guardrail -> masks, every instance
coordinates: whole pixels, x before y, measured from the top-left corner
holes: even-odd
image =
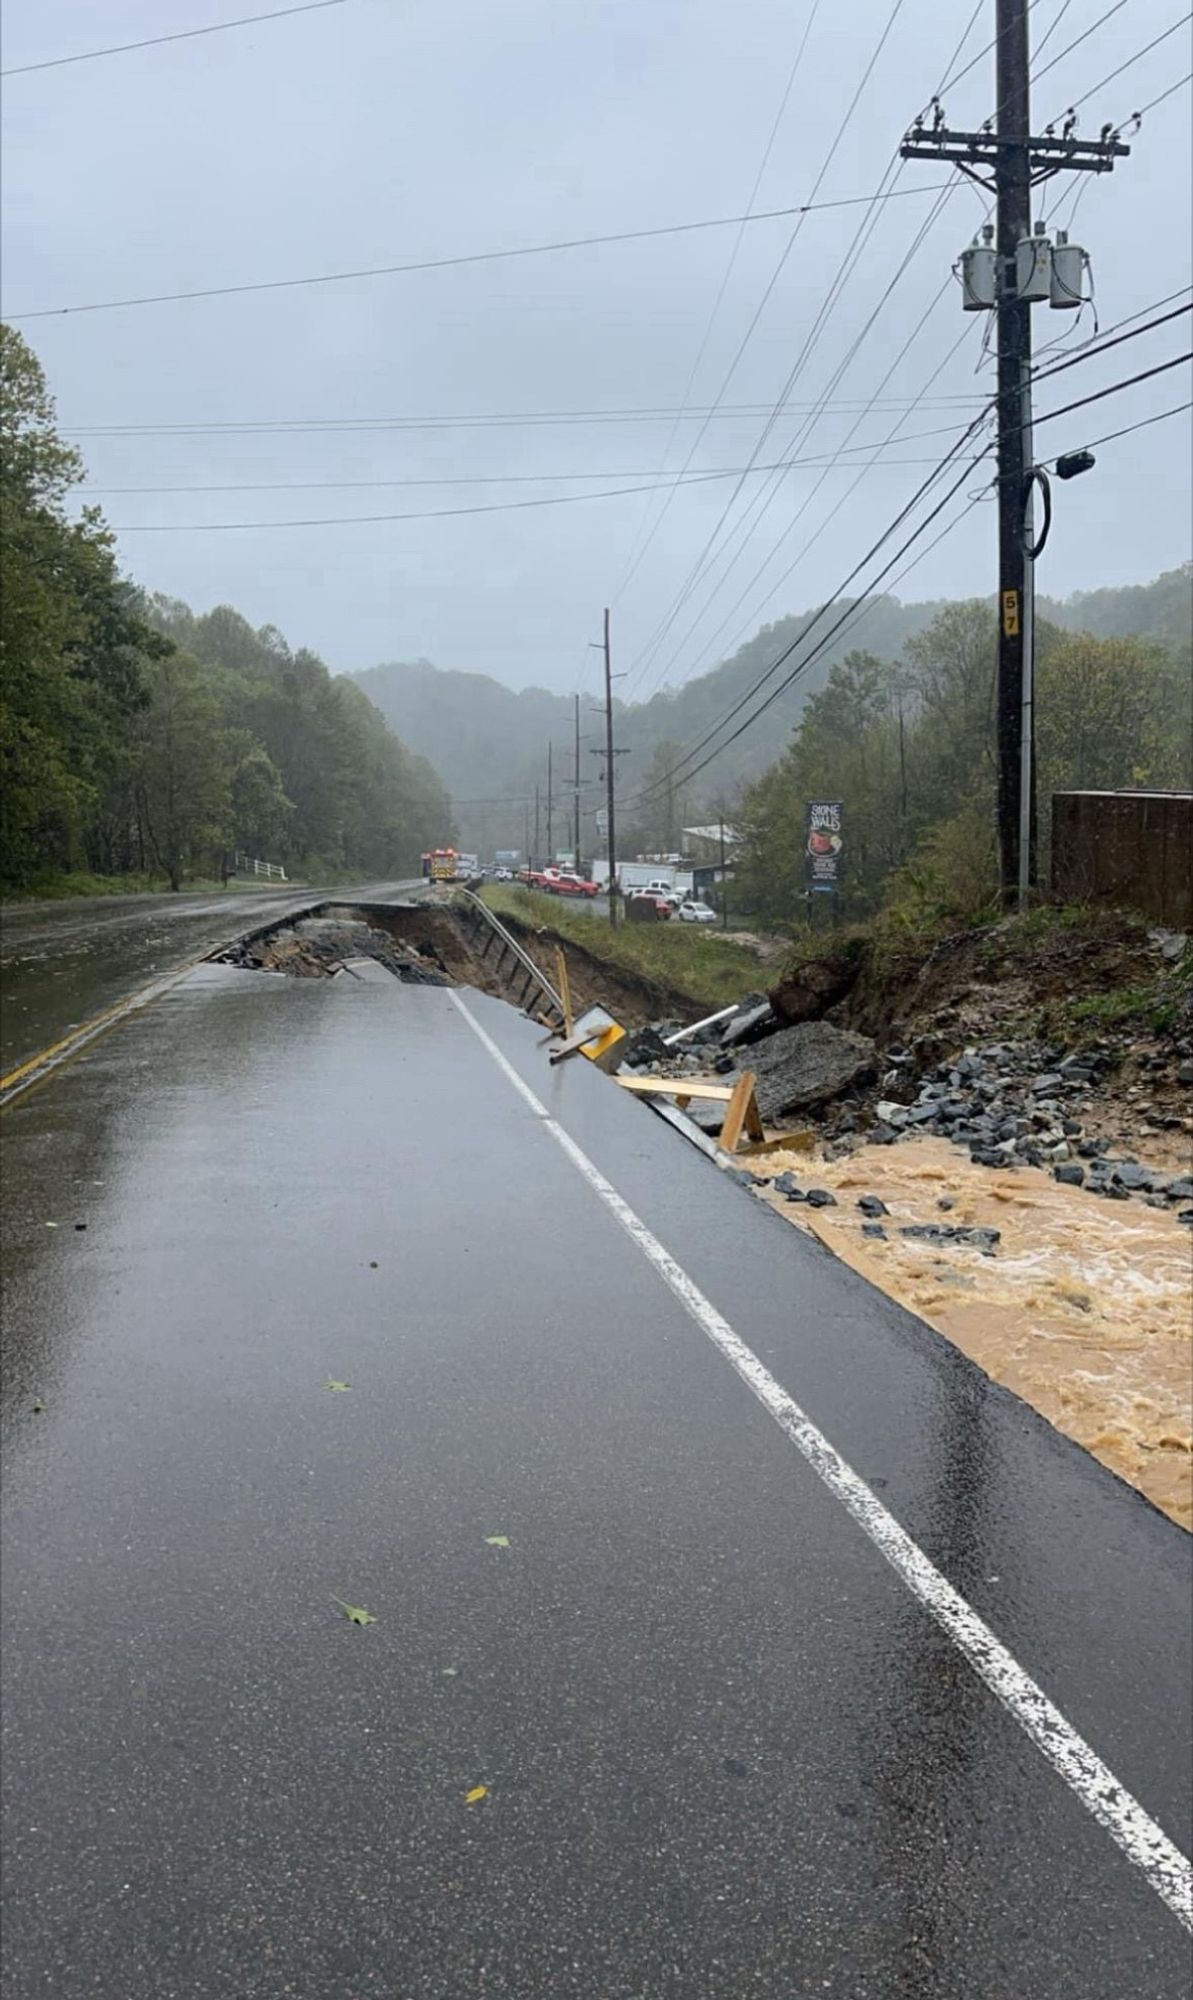
[[[537,993],[539,1004],[536,1016],[547,1026],[564,1030],[568,1019],[568,1010],[560,994],[524,948],[483,900],[470,890],[457,888],[453,896],[483,928],[484,938],[479,954],[482,962],[491,962],[492,969],[510,977],[511,989],[518,984],[518,971],[524,975],[516,1003],[529,1012],[534,1012],[527,1002]],[[489,961],[495,946],[497,954]]]

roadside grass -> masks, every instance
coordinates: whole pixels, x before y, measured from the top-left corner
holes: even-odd
[[[614,930],[605,917],[597,916],[559,898],[516,887],[489,884],[482,893],[492,908],[528,924],[550,929],[584,947],[597,958],[627,971],[668,984],[714,1009],[740,999],[743,994],[771,985],[775,968],[767,965],[747,946],[724,939],[709,928],[679,923],[676,919],[657,924],[619,922]]]
[[[38,901],[140,895],[163,895],[170,890],[165,875],[142,873],[108,877],[79,871],[45,877],[20,889],[0,887],[0,898],[5,906]],[[216,877],[184,877],[180,894],[226,890],[230,893],[256,891],[269,886],[263,877],[234,877],[224,884]],[[277,886],[287,889],[306,887],[305,883],[291,880]]]

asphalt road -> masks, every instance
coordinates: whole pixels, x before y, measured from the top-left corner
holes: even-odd
[[[940,1339],[762,1208],[636,1102],[579,1061],[548,1072],[535,1029],[498,1003],[468,996],[486,1048],[449,991],[199,969],[4,1112],[8,1273],[3,1352],[4,1945],[9,1992],[20,1999],[455,2000],[468,1993],[531,2000],[1187,2000],[1190,1939],[1164,1902],[823,1482],[609,1205],[613,1188],[898,1520],[1171,1841],[1190,1834],[1190,1578],[1188,1538]],[[496,1054],[550,1107],[557,1130],[528,1105]],[[334,1598],[374,1615],[366,1628],[347,1622]]]
[[[230,937],[292,907],[315,901],[323,894],[378,894],[415,884],[370,885],[369,891],[298,889],[291,885],[275,890],[54,900],[6,905],[0,912],[0,981],[4,990],[0,1015],[0,1073],[6,1073],[149,982],[184,965]]]

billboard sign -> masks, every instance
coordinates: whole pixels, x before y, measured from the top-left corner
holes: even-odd
[[[842,849],[842,803],[838,801],[809,801],[806,808],[805,827],[805,870],[807,886],[811,893],[835,893],[840,885],[840,860]]]

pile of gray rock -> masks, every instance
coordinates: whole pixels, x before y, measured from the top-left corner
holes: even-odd
[[[1084,1187],[1111,1200],[1139,1198],[1161,1209],[1177,1208],[1181,1221],[1193,1224],[1193,1175],[1167,1173],[1086,1134],[1083,1115],[1111,1066],[1111,1057],[1094,1049],[1067,1054],[1055,1046],[1031,1040],[997,1040],[939,1061],[940,1043],[890,1044],[881,1054],[873,1040],[818,1019],[784,1026],[764,995],[748,995],[731,1013],[677,1043],[678,1023],[662,1022],[637,1030],[627,1039],[622,1067],[636,1073],[678,1077],[715,1072],[731,1083],[744,1067],[755,1072],[761,1117],[772,1126],[797,1116],[825,1117],[830,1156],[860,1143],[892,1144],[917,1134],[942,1136],[966,1150],[975,1163],[995,1169],[1030,1165],[1049,1171],[1059,1182]],[[687,1115],[710,1131],[718,1130],[722,1107],[692,1102]],[[831,1198],[821,1189],[787,1196],[824,1206]],[[1193,1064],[1181,1064],[1178,1081],[1193,1082]]]
[[[1116,1200],[1141,1195],[1155,1207],[1193,1201],[1193,1175],[1168,1175],[1127,1155],[1114,1155],[1097,1139],[1086,1136],[1079,1111],[1106,1068],[1106,1059],[1095,1053],[1063,1054],[1053,1046],[1025,1041],[991,1043],[935,1065],[924,1077],[917,1076],[914,1055],[896,1043],[886,1052],[883,1091],[874,1108],[874,1123],[867,1136],[871,1143],[891,1144],[912,1133],[938,1134],[967,1149],[975,1164],[1003,1168],[1027,1164],[1051,1170],[1055,1178]]]

